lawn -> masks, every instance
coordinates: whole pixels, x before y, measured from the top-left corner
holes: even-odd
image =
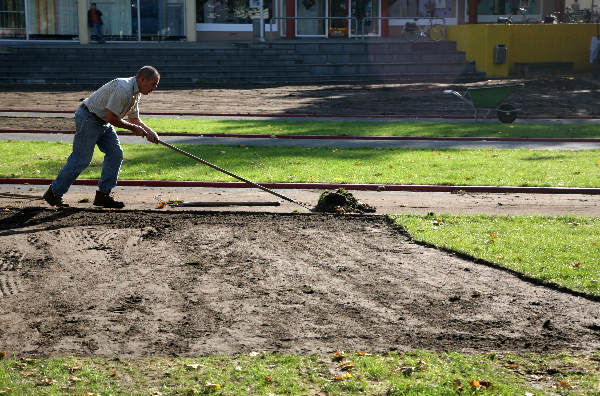
[[[299,135],[331,135],[354,136],[410,136],[433,137],[517,137],[540,138],[600,138],[600,129],[596,125],[586,124],[551,125],[545,124],[507,124],[482,122],[476,123],[457,123],[386,121],[307,121],[251,120],[209,120],[196,118],[192,119],[182,119],[147,118],[143,121],[157,132],[180,132],[200,134],[216,133],[235,134]]]
[[[600,183],[600,150],[581,150],[565,151],[514,149],[416,149],[394,148],[329,148],[183,145],[179,147],[223,168],[255,182],[303,182],[389,184],[529,186],[578,187],[598,187]],[[120,175],[121,179],[215,181],[233,181],[231,177],[198,163],[162,146],[129,144],[124,146],[125,158]],[[55,178],[71,151],[71,144],[21,141],[0,141],[0,177],[36,177]],[[103,156],[97,150],[91,165],[80,178],[99,178]]]
[[[600,218],[592,217],[530,215],[526,216],[459,215],[434,214],[425,215],[396,215],[391,218],[407,231],[415,241],[422,242],[465,255],[474,259],[480,259],[514,271],[541,282],[600,297]]]
[[[393,352],[372,355],[359,352],[345,354],[341,351],[329,356],[282,355],[266,353],[253,353],[246,355],[188,358],[160,358],[140,360],[61,358],[35,360],[12,358],[0,360],[0,394],[25,395],[29,394],[164,395],[224,394],[228,395],[311,394],[447,395],[468,395],[487,394],[491,395],[600,394],[600,354],[585,356],[564,353],[543,355],[529,354],[482,354],[438,353],[419,351],[404,354]]]

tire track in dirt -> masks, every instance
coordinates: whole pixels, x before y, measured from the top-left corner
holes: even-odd
[[[155,356],[229,354],[259,351],[326,353],[336,350],[376,352],[390,349],[407,350],[419,349],[467,351],[588,351],[600,348],[600,303],[527,282],[502,271],[414,243],[379,216],[282,215],[265,213],[199,212],[85,211],[71,210],[60,211],[33,209],[15,213],[0,213],[0,246],[11,246],[10,251],[19,258],[26,283],[19,295],[13,294],[0,298],[0,342],[7,350],[21,355],[42,356],[68,355],[137,358]],[[0,254],[4,268],[10,253],[7,249]]]

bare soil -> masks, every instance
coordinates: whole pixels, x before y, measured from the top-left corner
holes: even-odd
[[[417,348],[442,351],[591,351],[600,347],[600,302],[568,294],[523,280],[506,272],[415,243],[381,216],[352,216],[216,212],[177,212],[62,210],[30,208],[0,212],[0,346],[21,356],[100,356],[130,358],[158,356],[226,354],[260,351],[327,353],[337,350],[378,352],[393,349],[405,351]]]

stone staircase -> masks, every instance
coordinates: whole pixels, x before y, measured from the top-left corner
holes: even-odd
[[[4,86],[35,85],[67,85],[96,87],[113,78],[131,76],[143,65],[154,65],[161,73],[161,87],[180,87],[216,85],[266,84],[357,83],[435,81],[471,81],[484,79],[484,74],[476,72],[474,62],[466,61],[464,52],[457,51],[455,41],[423,42],[352,40],[332,40],[310,41],[297,40],[266,42],[158,43],[129,43],[99,44],[14,42],[0,45],[0,83]]]

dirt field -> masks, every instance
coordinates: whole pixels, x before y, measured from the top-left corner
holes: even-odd
[[[259,213],[168,213],[26,209],[0,212],[0,345],[12,354],[36,356],[118,356],[124,358],[179,355],[222,354],[256,351],[327,353],[337,350],[365,351],[406,350],[413,349],[475,351],[590,351],[600,347],[600,303],[522,281],[508,273],[413,243],[379,216],[288,215]]]
[[[455,96],[442,94],[444,89],[465,90],[467,86],[476,86],[489,83],[523,83],[524,87],[519,90],[509,99],[510,103],[521,104],[523,115],[555,118],[579,116],[600,118],[600,83],[585,76],[545,77],[522,80],[498,80],[480,83],[462,84],[423,83],[405,84],[341,85],[252,87],[233,89],[210,88],[182,90],[163,90],[159,89],[141,100],[141,112],[180,112],[242,114],[387,115],[440,116],[472,116],[472,110]],[[92,90],[28,91],[15,91],[8,89],[0,93],[1,110],[19,109],[75,111],[82,100],[91,94]],[[0,117],[0,128],[21,129],[43,129],[74,130],[73,119],[49,118],[14,118]]]

